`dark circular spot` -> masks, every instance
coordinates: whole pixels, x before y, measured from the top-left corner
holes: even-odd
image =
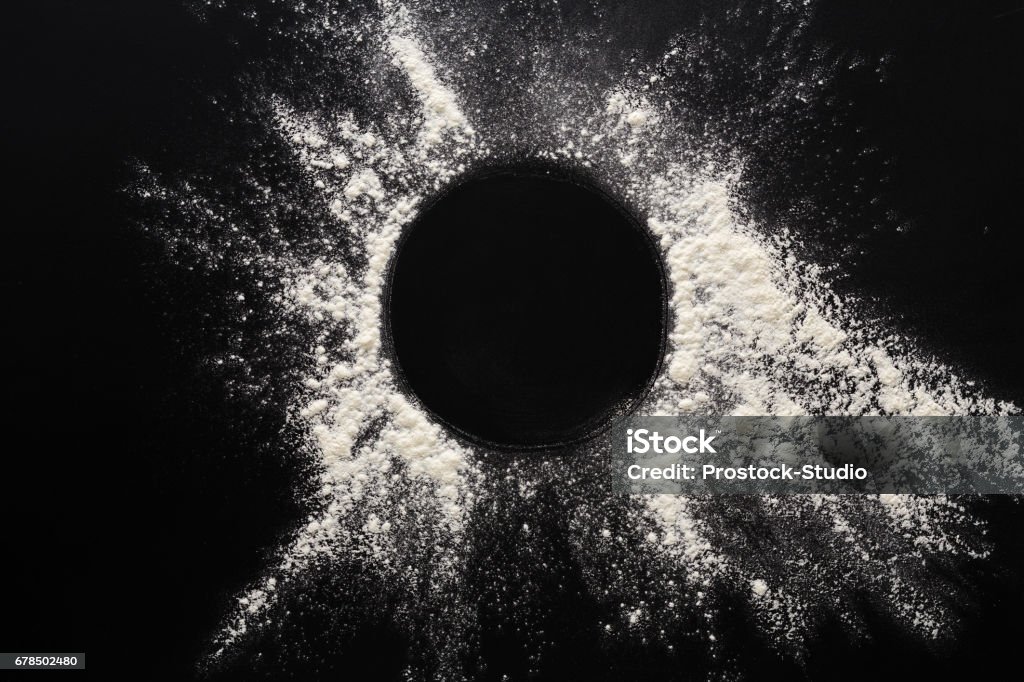
[[[587,436],[641,398],[659,366],[664,344],[665,314],[665,282],[659,256],[648,234],[616,203],[600,191],[581,182],[540,172],[498,172],[472,179],[454,188],[428,207],[408,229],[392,262],[386,313],[392,350],[401,376],[423,405],[441,420],[470,438],[505,447],[541,447],[568,443]]]

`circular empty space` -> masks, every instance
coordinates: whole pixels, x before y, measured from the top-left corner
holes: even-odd
[[[642,396],[660,365],[665,326],[665,284],[659,256],[649,236],[619,205],[597,189],[580,182],[543,173],[509,171],[482,176],[459,185],[429,206],[407,230],[392,262],[386,313],[394,360],[408,387],[437,418],[470,438],[498,446],[530,448],[565,444],[591,435],[612,416],[633,406]]]

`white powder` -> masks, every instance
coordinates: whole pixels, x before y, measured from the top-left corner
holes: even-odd
[[[174,189],[157,179],[139,181],[145,199],[174,203],[196,223],[215,226],[202,235],[167,232],[179,255],[191,245],[196,261],[216,253],[257,262],[280,278],[277,305],[311,329],[306,378],[296,390],[294,417],[310,435],[320,470],[318,512],[306,519],[265,575],[243,592],[218,641],[217,656],[286,616],[282,594],[299,586],[313,562],[355,556],[402,582],[426,576],[434,589],[421,617],[432,617],[431,604],[445,604],[444,618],[426,630],[443,668],[456,677],[460,629],[473,619],[475,597],[460,583],[469,554],[464,531],[470,518],[498,533],[533,531],[500,527],[492,511],[501,495],[527,500],[560,479],[573,539],[572,551],[593,594],[618,605],[619,621],[598,624],[609,638],[630,630],[675,647],[674,637],[696,637],[717,647],[715,594],[742,593],[767,634],[796,646],[829,614],[840,613],[853,630],[858,627],[858,596],[865,594],[920,634],[936,636],[957,593],[931,569],[986,556],[967,508],[947,498],[822,496],[737,498],[658,496],[610,500],[600,484],[607,474],[599,457],[581,457],[567,480],[564,465],[507,463],[500,482],[487,480],[470,449],[457,443],[398,390],[381,345],[381,296],[386,268],[399,235],[424,201],[475,162],[502,158],[496,151],[528,137],[536,156],[587,169],[642,211],[662,250],[671,285],[669,347],[663,372],[641,411],[652,415],[707,411],[740,415],[998,414],[1016,409],[973,394],[950,369],[917,355],[909,343],[852,314],[853,306],[832,293],[820,269],[796,259],[787,234],[767,237],[737,216],[739,158],[719,158],[676,130],[672,106],[651,89],[659,80],[644,67],[583,109],[580,83],[547,81],[549,71],[534,69],[520,85],[527,110],[514,126],[488,120],[487,131],[515,131],[516,138],[482,140],[459,103],[466,100],[437,76],[446,71],[424,50],[413,15],[397,3],[384,2],[384,22],[359,27],[360,40],[375,33],[390,66],[399,69],[418,102],[415,111],[381,101],[379,120],[360,124],[350,112],[298,113],[283,94],[268,98],[280,136],[287,141],[319,202],[336,220],[330,229],[345,233],[351,253],[299,259],[282,246],[230,250],[220,232],[229,226],[193,182]],[[752,519],[772,532],[769,548],[735,531]],[[684,633],[669,627],[684,611],[700,625]],[[409,547],[436,549],[424,563]],[[688,58],[674,48],[663,61]]]
[[[403,68],[422,105],[422,123],[418,133],[422,153],[440,143],[448,133],[461,140],[463,134],[472,135],[473,131],[468,125],[455,96],[436,76],[433,66],[417,42],[411,35],[412,29],[407,11],[401,5],[397,6],[390,2],[383,2],[384,9],[390,10],[389,16],[390,31],[388,37],[388,43],[393,54],[395,63]]]
[[[376,201],[380,201],[384,199],[384,194],[380,179],[372,170],[364,169],[353,175],[346,185],[343,192],[344,196],[351,201],[355,200],[364,195],[368,196]],[[328,168],[332,167],[330,164],[323,167]]]
[[[307,423],[322,464],[321,484],[322,514],[311,518],[286,550],[276,570],[239,598],[238,614],[225,629],[216,657],[257,624],[269,624],[268,611],[275,602],[278,582],[287,583],[323,553],[358,551],[387,570],[398,570],[399,557],[390,536],[403,533],[407,516],[396,517],[392,499],[404,490],[416,489],[406,506],[438,519],[433,536],[421,537],[419,541],[449,548],[439,555],[435,565],[417,567],[427,573],[445,574],[453,570],[448,564],[458,560],[459,537],[473,500],[470,483],[476,473],[470,457],[397,390],[388,364],[380,352],[380,299],[386,265],[402,228],[412,217],[420,198],[416,190],[403,186],[401,175],[414,166],[421,177],[420,160],[428,159],[427,172],[439,181],[454,174],[453,160],[472,153],[475,143],[452,94],[435,79],[422,51],[410,38],[391,33],[388,41],[418,94],[423,107],[417,143],[409,149],[389,141],[383,133],[360,130],[352,118],[345,118],[334,132],[295,114],[281,99],[274,102],[282,134],[294,144],[297,157],[309,167],[325,203],[344,224],[359,216],[352,228],[359,236],[368,267],[356,276],[340,261],[317,260],[308,266],[293,265],[282,305],[306,316],[318,335],[313,340],[313,374],[306,380],[307,398],[298,415]],[[355,156],[365,165],[341,183],[336,172],[347,169]],[[341,327],[347,330],[344,343],[327,349],[327,340]],[[369,423],[382,418],[385,424],[373,438],[364,435]],[[408,31],[408,19],[400,15],[389,22],[395,30]],[[398,188],[386,193],[381,177],[397,180]],[[374,148],[370,156],[356,149]]]
[[[638,129],[655,122],[656,118],[649,102],[645,97],[632,95],[627,90],[615,90],[608,95],[607,100],[606,113],[618,117],[616,128],[626,125],[631,129]]]

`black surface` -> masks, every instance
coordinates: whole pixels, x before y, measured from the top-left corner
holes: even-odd
[[[581,180],[527,171],[493,172],[459,185],[427,207],[407,231],[392,262],[385,314],[397,365],[409,387],[430,411],[471,438],[504,446],[550,446],[568,443],[589,435],[612,415],[639,399],[656,374],[663,351],[665,327],[665,283],[661,265],[651,237],[620,207]]]
[[[302,468],[288,459],[253,456],[284,421],[277,412],[234,405],[200,363],[210,345],[205,328],[212,292],[227,286],[161,263],[159,245],[126,228],[116,190],[126,178],[123,160],[132,154],[174,167],[210,153],[204,136],[236,142],[206,96],[231,92],[243,66],[279,48],[243,22],[200,23],[176,2],[83,3],[70,0],[6,8],[0,43],[5,74],[1,153],[6,169],[3,266],[5,313],[6,444],[0,498],[4,599],[0,613],[0,649],[87,650],[93,671],[135,670],[135,679],[187,680],[230,594],[255,572],[280,531],[302,516],[288,492]],[[772,144],[748,145],[758,155],[750,201],[768,221],[794,223],[823,246],[818,257],[848,264],[847,288],[871,292],[942,356],[963,364],[998,397],[1024,401],[1021,245],[1024,133],[1020,121],[1023,15],[1013,3],[826,2],[811,34],[843,50],[890,56],[891,72],[883,85],[842,77],[832,87],[849,112],[819,111],[811,126],[795,126]],[[876,638],[855,643],[836,630],[825,633],[802,670],[780,661],[751,633],[734,633],[748,647],[742,663],[757,678],[860,679],[867,675],[984,675],[1015,669],[1020,639],[1024,557],[1021,505],[1004,499],[986,508],[996,549],[987,575],[964,577],[980,587],[979,601],[965,606],[964,630],[953,647],[935,652],[882,626]],[[608,652],[556,617],[549,635],[556,651],[536,677],[700,678],[696,664],[636,650]],[[674,27],[725,11],[722,3],[644,3],[617,16],[622,54],[608,54],[609,70],[621,69],[632,51],[657,54]],[[399,636],[360,637],[351,652],[354,678],[391,678],[405,651]],[[581,609],[579,567],[558,565],[544,575],[552,590],[535,598],[562,613]],[[516,640],[492,630],[486,641],[491,677],[522,668]],[[880,207],[866,221],[831,208],[869,205],[856,182],[890,176]],[[877,148],[888,166],[822,161],[840,147]],[[919,229],[896,232],[883,219],[896,209]],[[561,542],[565,533],[554,524],[544,533]]]

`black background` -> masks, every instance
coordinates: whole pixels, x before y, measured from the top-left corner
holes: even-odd
[[[141,665],[140,679],[186,679],[233,588],[253,575],[266,549],[299,511],[288,490],[302,478],[301,464],[265,458],[238,477],[246,453],[277,434],[279,424],[259,425],[243,435],[226,429],[224,415],[245,419],[196,364],[203,351],[202,280],[160,263],[159,247],[125,225],[118,190],[128,178],[125,158],[185,154],[212,122],[204,94],[228,88],[239,71],[274,47],[247,34],[246,26],[199,22],[175,2],[33,2],[2,21],[4,216],[3,280],[6,453],[1,482],[3,602],[0,606],[0,650],[88,651],[92,670]],[[804,228],[823,246],[817,257],[847,262],[845,287],[879,298],[879,307],[905,319],[904,326],[999,397],[1024,402],[1021,245],[1024,136],[1019,103],[1024,73],[1024,15],[1011,3],[856,2],[847,0],[820,9],[813,30],[843,48],[895,55],[883,86],[839,80],[867,139],[840,142],[874,144],[895,159],[886,196],[918,229],[864,231],[854,224]],[[990,574],[966,577],[982,586],[980,603],[965,605],[967,629],[955,652],[927,652],[882,623],[874,641],[855,644],[828,632],[809,658],[806,674],[816,678],[905,669],[919,675],[929,669],[973,674],[1014,658],[1020,639],[1022,542],[1019,505],[1004,499],[986,508],[998,550]],[[768,225],[786,216],[805,192],[817,196],[822,206],[841,206],[857,197],[816,184],[823,171],[806,145],[765,147],[754,163],[769,170],[751,192]],[[674,25],[719,3],[641,3],[620,20],[623,41],[635,41],[637,51],[657,53]],[[674,663],[627,656],[611,662],[594,644],[569,638],[546,677],[599,676],[611,668],[627,678],[642,663],[687,676]],[[401,641],[385,631],[367,630],[352,666],[400,663]],[[749,662],[762,674],[792,671],[751,639]],[[516,668],[513,651],[499,642],[487,650],[496,667]],[[577,610],[586,606],[554,592],[551,603]]]

